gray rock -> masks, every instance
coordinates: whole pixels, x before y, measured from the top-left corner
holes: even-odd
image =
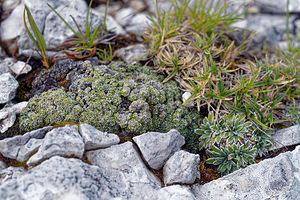
[[[0,76],[0,104],[6,103],[13,99],[15,97],[16,93],[16,91],[19,85],[17,80],[9,73],[5,73],[1,75]]]
[[[138,153],[131,142],[127,142],[122,144],[112,146],[106,149],[101,149],[93,151],[87,152],[87,157],[90,162],[94,165],[96,165],[102,169],[115,170],[121,172],[123,179],[122,185],[126,185],[127,191],[127,195],[131,194],[136,195],[153,195],[154,190],[159,189],[161,184],[159,180],[149,171],[143,162]],[[147,199],[139,197],[134,199]]]
[[[25,145],[20,147],[16,160],[22,162],[26,161],[34,152],[38,150],[38,149],[41,145],[43,141],[42,139],[31,138]]]
[[[16,118],[16,114],[11,107],[4,107],[4,108],[0,110],[0,132],[3,133],[9,129],[14,123]]]
[[[124,27],[128,25],[132,19],[132,17],[133,17],[135,13],[134,9],[133,9],[129,7],[130,8],[124,8],[115,13],[115,19],[120,25]]]
[[[3,169],[7,168],[6,164],[2,161],[0,159],[0,173]]]
[[[2,9],[5,11],[10,11],[14,9],[20,2],[20,0],[5,0],[4,2],[3,0]]]
[[[147,53],[148,52],[145,46],[146,45],[140,44],[136,44],[138,45],[133,45],[119,49],[117,51],[116,56],[121,57],[123,60],[124,61],[129,64],[135,61],[144,60],[145,60],[145,56]]]
[[[25,62],[20,61],[14,62],[16,61],[12,58],[8,57],[3,60],[0,60],[0,75],[8,72],[12,72],[17,75],[24,74],[28,73],[33,68],[30,65],[25,63]],[[0,56],[1,58],[1,54]]]
[[[286,14],[286,8],[287,2],[288,0],[272,0],[274,1],[266,0],[256,0],[255,3],[255,5],[259,8],[260,12],[271,13]],[[292,12],[299,12],[300,10],[300,5],[299,0],[289,0],[289,11]]]
[[[0,172],[0,185],[5,182],[9,180],[14,180],[19,176],[25,171],[24,168],[20,167],[7,167],[9,168],[2,169]],[[0,195],[1,197],[1,193]]]
[[[32,165],[37,163],[44,159],[46,159],[56,155],[63,156],[74,156],[80,158],[82,158],[84,151],[84,144],[82,138],[78,132],[78,128],[75,124],[74,126],[67,125],[63,127],[56,128],[47,133],[37,153],[35,154],[27,161],[27,165]]]
[[[11,106],[11,107],[16,114],[19,114],[24,110],[28,103],[27,101],[23,101],[23,102],[18,103]]]
[[[131,21],[126,27],[126,32],[134,34],[143,34],[147,29],[151,23],[152,22],[148,19],[147,14],[143,13],[138,13],[140,14],[136,14],[134,17],[133,16]]]
[[[106,22],[107,30],[109,30],[113,32],[117,35],[126,35],[126,32],[122,27],[112,16],[108,15],[106,17]],[[106,15],[102,12],[98,12],[97,10],[93,10],[95,14],[96,18],[100,20],[101,21],[96,23],[100,24],[99,23],[103,24],[104,20],[104,15]],[[94,22],[94,19],[93,20]]]
[[[159,1],[157,1],[157,7],[162,11],[160,12],[166,11],[164,12],[168,12],[168,11],[172,5],[169,1],[163,0]],[[149,11],[153,13],[156,13],[156,1],[147,1],[147,3],[149,7]]]
[[[50,12],[48,16],[46,17],[45,22],[44,36],[46,44],[48,45],[48,48],[54,48],[61,44],[68,39],[72,37],[76,37],[72,31],[54,12]],[[62,4],[58,7],[56,9],[59,13],[66,21],[72,27],[77,31],[75,23],[72,19],[71,16],[73,16],[76,21],[80,26],[81,30],[86,30],[82,28],[84,28],[86,16],[83,14],[87,12],[87,5],[85,1],[79,0],[74,0],[67,4]]]
[[[165,187],[158,190],[157,195],[158,199],[156,200],[196,200],[195,196],[194,195],[191,191],[189,187],[185,186],[177,185],[173,185],[171,186]]]
[[[136,192],[141,194],[139,196],[135,196],[129,191],[130,185],[126,180],[121,172],[117,170],[111,169],[108,170],[104,169],[84,163],[81,160],[72,158],[69,159],[56,156],[41,163],[40,165],[28,170],[27,172],[20,175],[14,179],[9,180],[0,185],[0,200],[7,200],[11,199],[18,200],[32,199],[41,200],[51,200],[55,199],[60,200],[64,199],[81,200],[95,200],[99,199],[103,200],[122,199],[126,200],[135,199],[148,199],[144,197],[148,191],[140,190]],[[147,198],[150,199],[157,199],[155,198]]]
[[[6,58],[2,60],[0,60],[0,75],[5,73],[10,72],[10,66],[11,66],[15,63],[13,58],[9,58],[11,57],[7,58]]]
[[[29,146],[27,144],[32,138],[39,139],[43,138],[45,135],[45,133],[49,131],[53,127],[50,126],[39,129],[26,133],[23,135],[19,135],[11,138],[7,138],[0,141],[0,153],[4,156],[8,158],[14,159],[23,158],[21,161],[25,161],[23,160],[28,158],[24,158],[24,155],[20,155],[22,154],[20,153],[28,155],[32,152],[25,152],[24,150],[26,146]],[[33,141],[29,142],[32,143],[32,142]]]
[[[26,62],[21,61],[17,61],[16,63],[11,66],[10,65],[10,70],[17,75],[26,74],[32,70],[32,67],[28,64],[24,63]]]
[[[136,143],[140,150],[145,160],[149,165],[151,168],[156,169],[160,169],[170,156],[174,153],[179,150],[181,146],[183,146],[185,142],[184,138],[177,130],[173,129],[166,133],[152,132],[148,132],[138,136],[134,137],[133,140]]]
[[[102,148],[109,147],[113,145],[118,144],[120,141],[119,137],[115,134],[109,134],[105,132],[102,132],[97,129],[94,127],[88,124],[80,124],[79,128],[79,132],[81,135],[83,139],[83,141],[85,145],[85,149],[88,150],[94,149],[97,148]]]
[[[1,27],[7,27],[5,28],[1,28],[0,30],[2,42],[4,40],[8,40],[13,39],[20,35],[21,35],[24,26],[23,21],[23,14],[24,4],[21,4],[17,6],[12,12],[5,20],[1,22]]]
[[[272,150],[273,150],[288,146],[300,144],[300,124],[299,124],[291,127],[279,130],[274,133],[271,137],[271,138],[274,143],[274,145],[269,149]]]
[[[281,200],[290,199],[299,199],[300,195],[300,179],[299,175],[300,165],[300,145],[294,151],[283,153],[274,158],[264,160],[257,164],[251,165],[244,169],[241,169],[221,178],[202,185],[197,184],[193,185],[192,189],[197,199],[206,200],[212,199],[217,200],[229,199],[236,200],[246,200],[269,199],[283,199]]]
[[[3,109],[0,110],[0,132],[3,133],[9,129],[14,123],[16,119],[16,114],[17,114],[21,113],[24,108],[26,107],[27,103],[28,102],[21,102],[17,104],[15,104],[13,105],[12,103],[6,104]]]
[[[198,154],[192,154],[188,152],[181,150],[176,152],[175,152],[173,156],[171,156],[164,166],[163,169],[164,180],[164,184],[167,185],[177,183],[186,184],[190,184],[194,183],[197,177],[200,178],[200,172],[199,168],[200,164],[200,158]]]

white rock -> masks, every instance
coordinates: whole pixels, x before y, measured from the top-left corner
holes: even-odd
[[[109,134],[106,132],[102,132],[98,130],[94,127],[88,124],[80,124],[79,128],[79,132],[81,135],[83,139],[83,141],[85,145],[85,149],[88,150],[94,149],[97,148],[102,148],[109,147],[113,145],[118,144],[120,141],[119,137],[115,134]]]
[[[91,151],[87,152],[87,157],[90,162],[94,165],[107,170],[111,173],[116,171],[121,173],[121,180],[118,180],[119,186],[120,189],[125,188],[125,191],[118,196],[124,197],[119,199],[157,199],[156,194],[157,189],[159,189],[161,184],[159,180],[149,171],[140,157],[139,154],[131,142],[126,142],[121,144],[112,146],[108,148]]]
[[[163,168],[164,182],[165,185],[168,185],[176,183],[186,184],[190,184],[194,183],[197,177],[200,178],[200,173],[199,169],[200,163],[200,159],[199,155],[190,153],[182,150],[174,153],[174,155],[170,157],[168,161],[166,163]]]
[[[122,27],[112,16],[108,15],[107,14],[106,21],[107,30],[109,30],[113,32],[117,35],[126,35],[126,32]],[[106,14],[96,11],[98,10],[93,10],[97,17],[96,18],[100,19],[100,23],[103,24],[104,20],[104,15]],[[96,23],[99,24],[99,22]]]
[[[5,168],[0,171],[0,185],[9,180],[16,180],[18,176],[19,176],[25,171],[24,168],[20,167],[14,167],[10,166],[10,167]],[[1,198],[1,193],[0,196]]]
[[[117,12],[116,11],[115,19],[120,25],[124,27],[125,26],[129,24],[132,19],[132,17],[133,17],[135,13],[134,9],[133,9],[129,7],[130,8],[124,8]]]
[[[24,63],[26,62],[21,61],[17,61],[16,63],[11,66],[10,67],[11,71],[15,73],[17,75],[26,74],[32,70],[32,67],[28,64]]]
[[[9,57],[10,58],[5,58],[4,60],[0,60],[0,75],[5,73],[10,72],[10,67],[15,63],[14,59]]]
[[[151,189],[151,186],[146,187],[148,183],[138,182],[126,182],[127,180],[124,176],[130,169],[124,171],[102,168],[85,163],[78,159],[55,156],[43,162],[39,165],[30,169],[25,172],[20,174],[16,177],[3,182],[0,186],[0,199],[3,200],[124,200],[133,200],[144,199],[153,200],[157,199],[157,190]]]
[[[43,140],[41,145],[37,153],[32,156],[27,162],[27,165],[32,165],[37,163],[44,159],[46,159],[56,155],[63,156],[74,156],[80,158],[82,158],[84,151],[84,144],[82,138],[78,132],[78,128],[75,124],[74,126],[66,125],[66,126],[53,129],[52,131],[48,132]]]
[[[138,44],[136,45],[132,45],[127,47],[121,48],[117,50],[116,56],[121,57],[125,62],[129,64],[135,62],[133,61],[145,60],[145,56],[147,53],[148,52],[146,48],[143,44]]]
[[[5,73],[1,75],[0,76],[0,104],[6,103],[13,99],[15,97],[16,93],[16,91],[19,85],[17,80],[9,73]]]
[[[138,13],[140,14],[136,14],[133,18],[132,16],[131,22],[128,25],[125,30],[130,33],[135,34],[143,34],[147,29],[151,23],[151,22],[148,18],[147,14],[143,13]]]
[[[4,1],[3,2],[2,9],[5,11],[9,11],[14,9],[19,3],[20,5],[20,0],[6,0]]]
[[[18,103],[11,106],[15,113],[18,114],[19,114],[24,110],[28,103],[27,101],[23,101],[23,102]]]
[[[9,16],[8,18],[1,22],[1,26],[2,28],[0,29],[1,35],[1,39],[4,40],[8,40],[13,39],[20,35],[22,32],[24,28],[23,19],[23,14],[24,4],[21,4],[17,6]],[[4,27],[6,28],[3,28]]]
[[[0,171],[1,171],[6,168],[7,168],[6,164],[2,161],[0,161]]]
[[[25,145],[20,147],[16,160],[22,162],[26,161],[32,153],[34,153],[41,145],[43,140],[41,139],[31,138]]]
[[[145,160],[149,165],[151,168],[156,169],[160,169],[170,156],[171,156],[183,146],[185,142],[184,138],[177,130],[173,129],[166,133],[152,132],[148,132],[138,136],[134,137],[133,140],[137,145],[141,152]]]
[[[183,103],[187,101],[190,97],[192,94],[189,92],[184,92],[182,96],[182,101]],[[183,105],[187,107],[190,108],[194,106],[194,101],[190,101],[187,103]]]
[[[4,107],[4,108],[0,110],[0,132],[3,133],[9,129],[14,123],[16,118],[16,114],[11,107]]]
[[[45,24],[44,35],[45,41],[48,46],[48,48],[54,48],[61,44],[65,41],[71,37],[76,37],[72,31],[54,12],[50,12],[47,16],[45,20]],[[80,26],[81,30],[84,30],[85,22],[86,18],[84,14],[82,14],[87,12],[87,5],[85,1],[79,0],[74,0],[72,1],[66,5],[67,4],[62,4],[58,7],[56,9],[58,12],[65,20],[75,31],[78,31],[74,22],[71,17],[72,15],[76,21]]]
[[[16,119],[16,114],[18,114],[22,112],[22,111],[26,106],[28,102],[21,102],[17,104],[15,104],[13,105],[12,103],[6,104],[4,108],[0,110],[0,132],[3,133],[9,129],[14,123]]]
[[[32,138],[39,139],[43,138],[46,132],[47,132],[53,127],[49,126],[47,127],[46,127],[39,129],[26,133],[23,135],[18,135],[11,138],[6,138],[2,140],[0,140],[0,153],[7,158],[16,159],[19,157],[24,157],[24,156],[20,154],[20,149],[21,149],[28,145],[27,144]],[[24,148],[22,151],[23,154],[30,154],[31,152],[28,153],[24,151]]]
[[[207,200],[222,200],[226,199],[237,200],[245,199],[249,200],[266,199],[299,199],[300,195],[300,178],[299,174],[300,168],[300,146],[297,146],[295,151],[283,153],[274,158],[264,160],[257,164],[251,165],[243,169],[238,170],[228,175],[205,184],[204,185],[194,184],[192,190],[196,197],[196,199]]]
[[[178,185],[174,185],[166,187],[165,187],[158,190],[158,196],[157,194],[158,199],[156,200],[196,200],[196,198],[192,192],[189,187]]]
[[[271,137],[271,138],[274,143],[274,145],[268,150],[273,150],[288,146],[300,144],[300,124],[299,124],[291,127],[279,130],[274,133]]]

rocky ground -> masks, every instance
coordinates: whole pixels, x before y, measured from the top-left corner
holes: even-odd
[[[111,1],[106,20],[107,28],[113,30],[114,34],[110,35],[114,53],[114,62],[100,62],[95,57],[82,60],[65,59],[55,62],[50,70],[42,68],[33,43],[28,36],[23,24],[23,15],[24,3],[30,9],[49,49],[48,55],[53,55],[66,40],[73,36],[72,32],[66,27],[42,0],[6,0],[1,2],[0,95],[0,130],[1,134],[0,147],[0,199],[66,199],[181,199],[300,199],[300,192],[300,155],[299,151],[300,135],[300,124],[278,130],[272,136],[274,144],[269,150],[270,155],[289,150],[273,158],[267,159],[217,179],[218,175],[212,166],[204,166],[205,159],[201,153],[189,152],[190,143],[193,139],[189,134],[201,117],[193,105],[180,106],[186,97],[173,81],[162,84],[164,77],[158,74],[150,67],[143,66],[144,63],[151,65],[151,58],[143,57],[150,49],[149,45],[143,42],[145,32],[150,23],[147,15],[155,12],[155,3],[151,1],[133,0]],[[286,31],[286,1],[245,0],[227,2],[232,10],[247,11],[242,20],[232,26],[258,31],[250,40],[248,50],[262,51],[263,47],[274,48],[284,48],[288,47],[287,38],[296,38],[299,26],[300,1],[290,1],[289,36]],[[71,14],[80,25],[84,25],[88,3],[83,0],[47,0],[66,19]],[[93,23],[103,23],[105,10],[105,1],[98,0],[93,2]],[[242,41],[241,34],[237,31],[230,36],[237,42]],[[169,1],[160,1],[159,6],[166,11],[170,6]]]

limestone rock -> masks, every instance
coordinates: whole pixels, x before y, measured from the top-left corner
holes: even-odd
[[[10,67],[10,70],[17,75],[26,74],[31,71],[32,67],[28,64],[26,64],[26,63],[22,61],[18,61]]]
[[[169,159],[163,167],[164,183],[166,185],[177,183],[186,184],[190,184],[194,183],[197,177],[200,178],[200,173],[199,169],[200,163],[200,158],[198,154],[192,154],[188,152],[182,150],[174,153],[174,155],[169,158]]]
[[[3,133],[9,129],[14,123],[16,119],[16,114],[18,114],[26,107],[27,103],[28,102],[21,102],[13,105],[14,104],[10,103],[6,104],[3,109],[0,110],[0,132]]]
[[[18,103],[11,106],[11,107],[16,114],[19,114],[24,110],[28,103],[27,101],[23,101],[23,102]]]
[[[0,171],[1,171],[7,167],[5,163],[2,161],[0,161]]]
[[[45,41],[48,46],[48,48],[54,48],[57,46],[61,44],[68,39],[75,36],[71,29],[53,12],[51,12],[46,16],[45,20],[45,24],[44,35]],[[86,18],[84,14],[82,14],[87,12],[87,5],[85,1],[79,0],[74,0],[67,4],[62,4],[56,8],[60,15],[65,19],[67,23],[69,23],[72,28],[76,27],[75,23],[72,19],[71,16],[73,16],[76,21],[81,27],[81,30],[85,24],[85,20]]]
[[[194,195],[191,191],[189,187],[178,185],[174,185],[166,187],[165,187],[158,190],[157,195],[158,199],[156,200],[196,200],[195,196]]]
[[[267,0],[257,0],[255,3],[258,8],[259,8],[260,12],[276,13],[281,14],[286,14],[286,8],[287,2],[288,0],[275,0],[271,1]],[[289,7],[288,6],[289,12],[295,13],[300,11],[300,5],[298,0],[289,0]]]
[[[123,60],[124,61],[129,64],[135,61],[144,60],[145,60],[145,56],[147,52],[147,51],[146,47],[142,44],[136,44],[138,45],[133,45],[119,49],[117,51],[116,56],[118,56],[122,58]]]
[[[92,164],[104,169],[121,172],[122,180],[122,186],[127,188],[127,194],[139,195],[153,195],[154,190],[159,189],[161,184],[157,179],[147,168],[140,157],[137,151],[131,142],[126,142],[122,144],[115,145],[105,149],[101,149],[87,152],[87,158]],[[143,194],[142,191],[148,191]],[[147,199],[143,198],[139,197],[142,199]]]
[[[19,85],[17,80],[9,73],[5,73],[1,75],[0,76],[0,104],[6,103],[13,99],[15,97],[16,93],[16,91]]]
[[[9,57],[7,58],[6,58],[2,60],[0,60],[0,75],[5,73],[10,72],[10,65],[11,67],[14,63],[14,59]]]
[[[66,126],[53,129],[52,131],[48,132],[43,140],[41,145],[37,153],[35,154],[28,160],[27,165],[32,165],[37,163],[44,159],[46,159],[56,155],[63,156],[74,156],[80,158],[82,158],[84,151],[84,144],[82,138],[78,132],[78,128],[75,124],[74,126],[66,125]]]
[[[148,27],[151,23],[151,21],[147,18],[147,14],[143,13],[138,13],[140,14],[136,14],[134,17],[133,16],[131,21],[126,28],[126,32],[134,34],[142,34],[146,31]]]
[[[124,8],[117,12],[116,11],[115,19],[120,25],[124,27],[125,26],[129,24],[132,19],[132,17],[133,17],[135,13],[134,9],[133,9],[129,7],[130,8]]]
[[[10,166],[10,167],[3,169],[0,171],[0,185],[5,182],[9,180],[14,180],[19,176],[25,171],[24,168],[20,167],[14,167]],[[0,195],[1,197],[1,193]]]
[[[244,169],[241,169],[221,178],[202,185],[194,184],[192,189],[197,199],[206,200],[214,199],[215,200],[221,200],[225,199],[240,200],[245,199],[249,200],[266,199],[298,199],[300,195],[300,179],[299,175],[300,165],[300,146],[297,146],[295,151],[283,153],[274,158],[264,160],[257,164],[251,165]]]
[[[28,155],[32,153],[32,151],[25,151],[28,146],[32,146],[33,141],[29,142],[32,138],[39,139],[43,138],[46,132],[48,132],[53,127],[49,126],[43,128],[26,133],[23,135],[19,135],[11,138],[7,138],[0,141],[0,153],[4,156],[8,158],[15,159],[21,161],[23,161],[29,158],[24,155]],[[24,158],[20,160],[19,160],[20,158]],[[35,150],[34,148],[33,151]]]
[[[123,175],[127,172],[122,172],[118,170],[101,168],[84,163],[81,160],[72,158],[63,158],[58,156],[54,156],[48,160],[20,175],[13,179],[6,181],[0,185],[0,200],[7,200],[11,199],[18,200],[30,199],[43,200],[51,200],[55,199],[60,200],[65,199],[78,200],[94,200],[99,199],[103,200],[120,199],[124,199],[128,200],[133,199],[156,199],[156,196],[152,198],[146,196],[152,191],[142,190],[142,188],[136,188],[135,195],[132,193],[130,184],[126,182],[127,180]],[[152,195],[157,195],[153,191]],[[138,183],[130,183],[134,185]]]
[[[9,129],[14,123],[16,118],[16,114],[15,113],[11,107],[4,107],[4,108],[0,110],[0,132],[3,133]]]
[[[274,133],[271,138],[274,143],[274,145],[269,149],[272,150],[273,150],[288,146],[300,144],[300,124],[292,126],[291,127],[279,130]]]
[[[184,145],[185,141],[183,136],[177,131],[177,130],[173,129],[166,133],[152,132],[148,132],[138,136],[134,137],[133,140],[136,143],[140,150],[145,160],[149,165],[151,168],[156,169],[160,169],[170,156],[174,153],[179,150],[182,145]]]
[[[102,132],[92,126],[88,124],[80,124],[79,128],[79,132],[81,135],[83,139],[84,145],[85,143],[85,149],[88,150],[89,150],[97,148],[102,148],[111,146],[120,142],[120,140],[118,136],[114,134],[109,134],[105,132]]]
[[[1,37],[2,40],[8,40],[13,39],[20,35],[22,32],[24,26],[23,21],[23,14],[24,4],[21,4],[14,8],[14,9],[8,18],[1,22],[1,27],[5,27],[7,28],[2,28],[0,29]],[[23,28],[20,28],[21,27]]]

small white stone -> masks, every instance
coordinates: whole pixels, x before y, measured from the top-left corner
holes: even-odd
[[[133,9],[131,8],[124,8],[122,9],[116,13],[115,18],[115,19],[121,26],[125,26],[129,24],[131,20],[135,13]]]
[[[184,94],[183,92],[182,98],[182,102],[186,102],[190,97],[192,94],[189,92],[185,92]],[[194,106],[194,102],[192,101],[189,102],[183,105],[186,107],[190,108]]]
[[[28,64],[24,63],[26,62],[21,61],[17,61],[14,65],[10,66],[10,68],[12,71],[13,72],[17,75],[24,74],[26,74],[32,70],[32,67]]]
[[[23,101],[23,102],[18,103],[12,106],[12,108],[16,114],[19,114],[24,110],[28,103],[27,101]]]
[[[6,103],[10,101],[15,97],[16,93],[16,91],[19,85],[17,80],[9,73],[5,73],[1,75],[0,76],[0,104]]]
[[[79,128],[79,132],[81,135],[83,139],[85,145],[85,149],[88,150],[99,148],[103,148],[112,146],[113,145],[118,144],[120,141],[119,137],[117,135],[113,134],[107,134],[109,133],[99,131],[99,130],[92,126],[88,124],[81,124]]]
[[[2,27],[0,30],[1,32],[1,37],[2,41],[4,40],[8,40],[13,39],[20,35],[24,29],[23,18],[23,12],[24,6],[25,5],[21,4],[15,8],[9,17],[4,20],[1,24],[1,28]],[[6,28],[3,28],[4,27]]]
[[[16,115],[12,108],[10,107],[6,107],[1,110],[0,111],[0,132],[3,133],[9,129],[14,123],[16,119]]]

